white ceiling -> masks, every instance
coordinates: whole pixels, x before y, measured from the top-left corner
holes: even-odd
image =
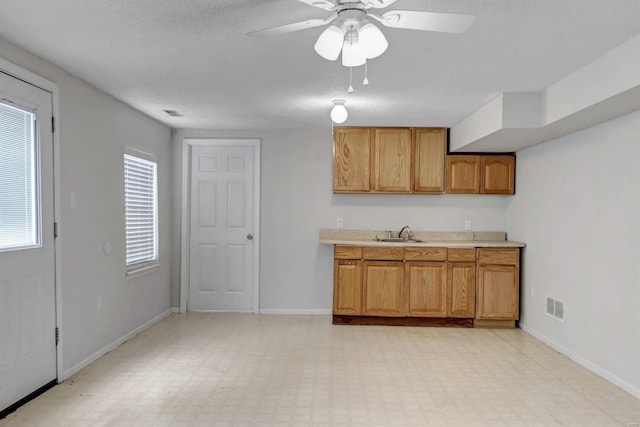
[[[139,110],[175,128],[256,129],[330,127],[329,112],[332,99],[345,98],[350,115],[345,125],[413,126],[452,126],[500,93],[539,91],[592,61],[640,32],[640,0],[399,0],[388,9],[421,10],[475,14],[475,22],[466,33],[459,35],[382,28],[391,45],[385,54],[369,62],[369,87],[362,87],[363,67],[354,68],[354,94],[347,95],[349,71],[338,62],[325,61],[312,50],[322,27],[269,38],[252,38],[245,33],[297,21],[328,16],[328,12],[291,0],[0,0],[0,36],[64,69]],[[185,117],[172,118],[163,113],[165,109],[179,110]]]

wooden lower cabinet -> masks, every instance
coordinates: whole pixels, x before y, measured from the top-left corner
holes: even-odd
[[[362,297],[362,261],[358,260],[341,260],[339,259],[334,261],[334,286],[333,309],[333,314],[350,315],[361,315]]]
[[[403,315],[403,298],[404,266],[402,262],[386,261],[363,261],[363,271],[362,314],[370,316],[393,316],[395,317]]]
[[[447,317],[448,298],[447,291],[447,262],[407,262],[405,265],[406,290],[404,315],[412,317],[435,317],[442,318]]]
[[[333,304],[334,324],[339,317],[346,323],[358,321],[353,319],[374,319],[379,322],[366,324],[402,324],[402,317],[414,324],[450,325],[482,327],[514,327],[519,315],[519,248],[478,248],[396,247],[376,246],[336,246],[334,254],[334,289]]]
[[[476,319],[496,319],[513,320],[518,319],[519,311],[519,291],[518,266],[498,265],[486,265],[478,267],[478,305],[476,315]]]
[[[506,321],[513,322],[519,318],[519,248],[480,248],[477,255],[478,263],[477,278],[478,276],[476,319],[486,321]]]
[[[462,318],[473,318],[475,314],[476,284],[476,262],[450,262],[447,267],[448,293],[447,317]]]

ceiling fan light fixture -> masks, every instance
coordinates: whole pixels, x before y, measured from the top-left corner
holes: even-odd
[[[345,36],[345,30],[335,25],[331,25],[324,30],[318,38],[314,46],[315,51],[322,57],[331,61],[335,61],[338,57],[342,49]]]
[[[338,99],[332,101],[334,105],[330,113],[331,120],[335,123],[340,124],[345,122],[348,116],[348,112],[344,104],[345,104],[346,100]]]
[[[342,48],[342,65],[348,67],[357,67],[365,64],[366,58],[358,40],[358,35],[355,29],[350,29],[346,34],[343,47]]]
[[[359,29],[358,36],[360,48],[367,59],[372,59],[377,57],[384,53],[388,47],[388,42],[381,30],[371,23],[367,23]]]

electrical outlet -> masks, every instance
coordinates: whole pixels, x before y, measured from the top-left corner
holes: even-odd
[[[344,226],[344,222],[343,218],[338,218],[337,221],[337,228],[343,228]]]
[[[472,224],[471,220],[466,220],[465,223],[465,230],[469,231],[472,230]]]
[[[101,296],[97,298],[97,310],[101,310],[102,306],[102,298]]]

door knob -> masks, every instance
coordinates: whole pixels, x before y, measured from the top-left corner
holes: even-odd
[[[253,239],[253,235],[251,234],[247,234],[246,238],[248,239],[246,240],[251,240]]]

